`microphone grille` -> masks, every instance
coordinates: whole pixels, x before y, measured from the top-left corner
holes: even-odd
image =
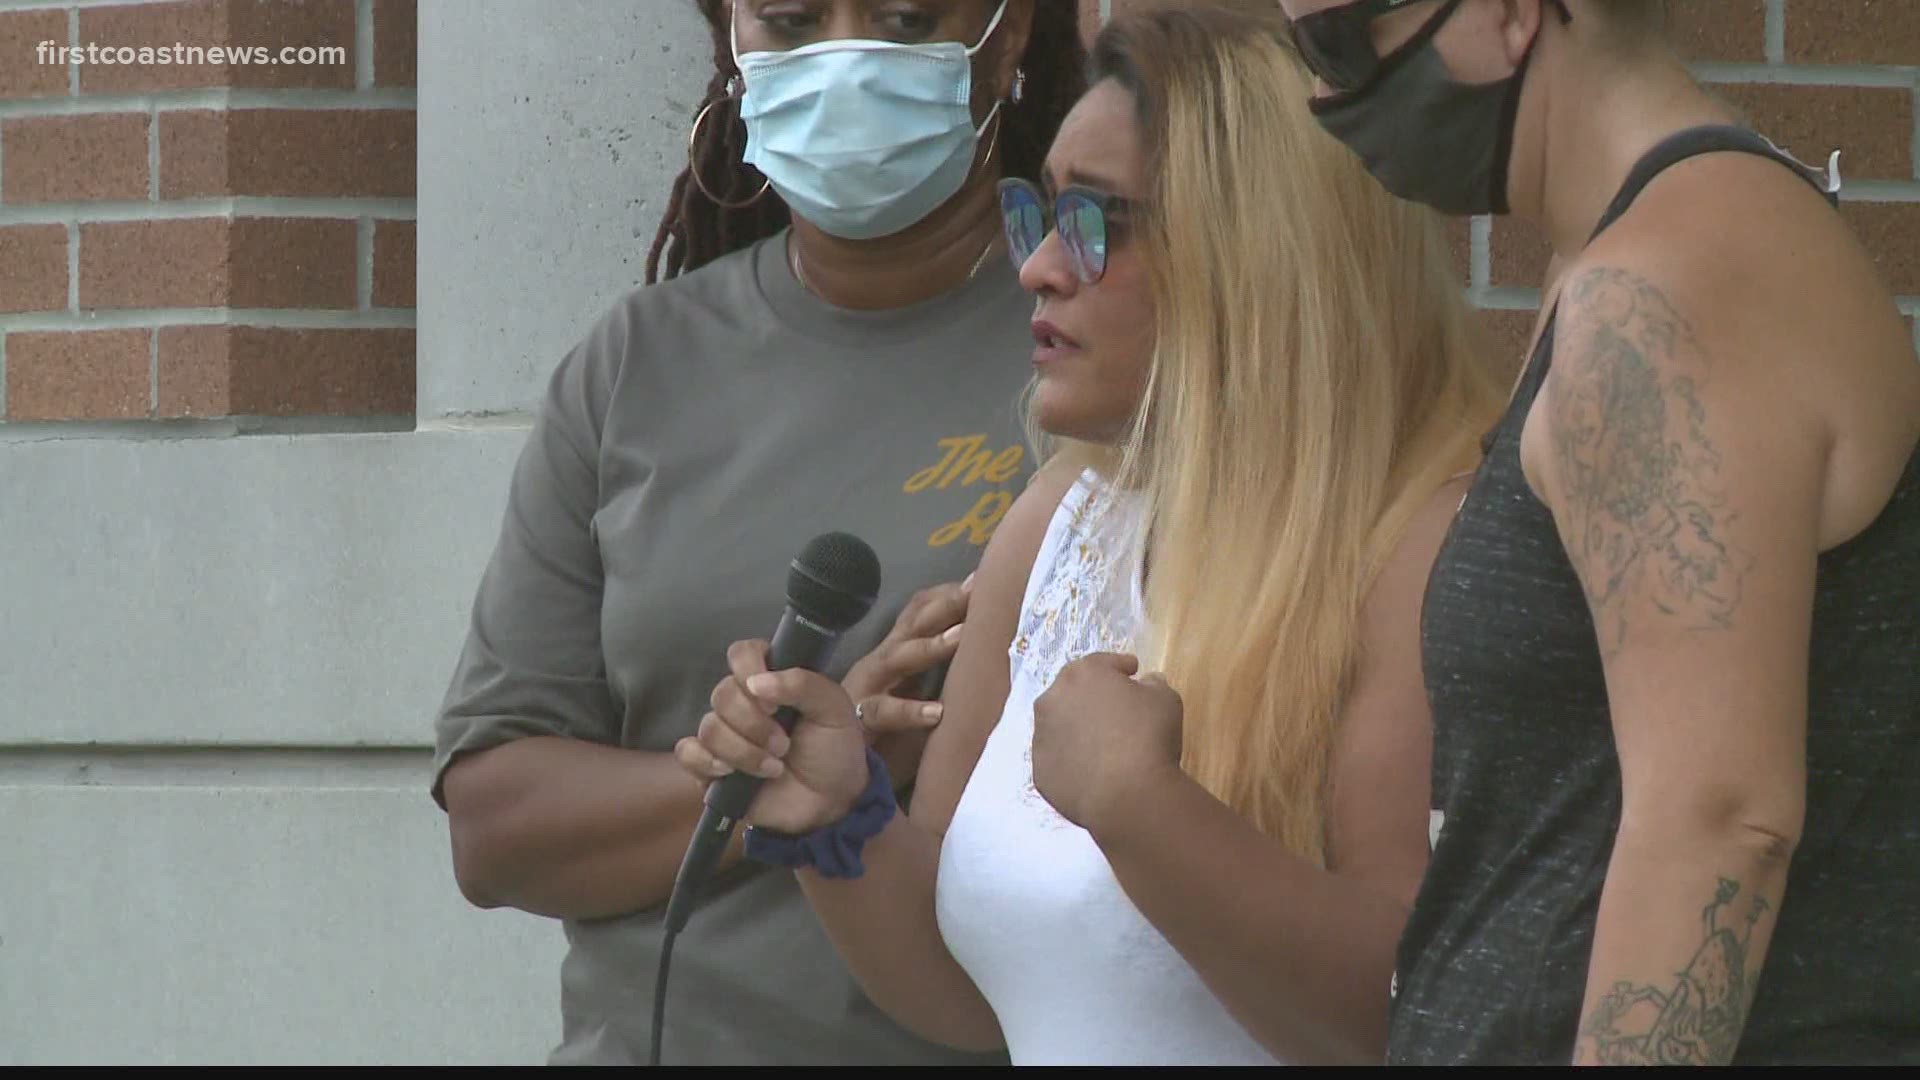
[[[834,532],[814,537],[791,563],[787,586],[788,604],[811,621],[834,632],[846,631],[863,619],[876,600],[881,581],[880,562],[869,545],[848,533]]]

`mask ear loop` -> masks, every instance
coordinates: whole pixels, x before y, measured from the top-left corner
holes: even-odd
[[[980,50],[993,35],[1003,19],[1009,4],[1011,0],[1003,0],[979,41],[973,46],[966,50],[966,55],[970,58]]]
[[[1001,100],[996,100],[989,116],[976,132],[976,138],[982,138],[989,124],[993,126],[993,137],[989,144],[988,152],[977,168],[983,170],[991,164],[996,151],[1004,123]],[[982,49],[991,38],[1004,18],[1010,0],[1003,0],[978,43],[965,51],[969,60]],[[1017,105],[1024,95],[1024,70],[1016,69],[1015,78],[1010,91],[1012,102]]]

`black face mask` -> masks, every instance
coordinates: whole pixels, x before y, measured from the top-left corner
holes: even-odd
[[[1524,77],[1539,35],[1512,76],[1486,85],[1454,82],[1432,40],[1457,4],[1425,24],[1414,38],[1385,58],[1368,85],[1346,93],[1312,100],[1309,106],[1323,127],[1361,157],[1370,172],[1394,195],[1458,216],[1508,213],[1507,183],[1514,129]]]

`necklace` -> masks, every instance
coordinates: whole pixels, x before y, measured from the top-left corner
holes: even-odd
[[[787,243],[790,267],[801,287],[811,293],[813,291],[803,271],[799,248],[793,241],[792,234],[789,233]],[[975,279],[989,257],[1000,244],[1001,239],[1000,235],[994,235],[976,259],[963,282],[969,282]]]

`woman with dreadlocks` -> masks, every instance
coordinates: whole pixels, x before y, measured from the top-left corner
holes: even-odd
[[[553,1064],[645,1061],[664,910],[705,793],[671,753],[709,711],[711,688],[730,671],[729,643],[766,636],[777,618],[788,562],[811,536],[845,530],[871,543],[884,567],[881,595],[867,618],[839,640],[829,673],[843,681],[897,784],[906,788],[940,709],[934,687],[960,636],[970,571],[1032,471],[1017,405],[1029,375],[1031,305],[1004,254],[996,185],[1006,175],[1034,179],[1060,120],[1085,88],[1075,4],[1054,0],[696,0],[713,33],[716,71],[691,125],[688,167],[678,178],[648,260],[647,284],[629,293],[558,363],[511,481],[506,513],[437,722],[433,796],[448,813],[456,879],[470,902],[563,919],[569,946],[562,973],[563,1034]],[[741,859],[738,839],[675,949],[663,1058],[674,1063],[975,1063],[889,1022],[857,988],[790,875]]]

